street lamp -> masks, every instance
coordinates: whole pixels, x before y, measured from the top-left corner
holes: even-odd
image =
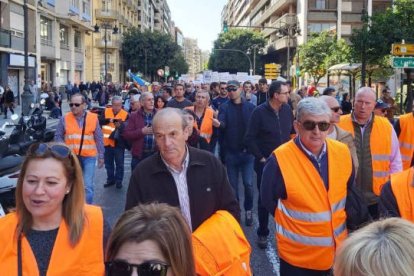
[[[24,76],[25,82],[22,95],[21,94],[22,102],[22,114],[25,116],[29,114],[30,110],[30,105],[33,101],[34,97],[30,90],[29,81],[29,76],[28,55],[28,39],[29,34],[28,19],[28,11],[27,0],[24,0],[24,4],[23,8],[24,12]]]
[[[290,78],[290,42],[296,35],[300,35],[300,30],[299,26],[296,25],[298,24],[288,24],[288,25],[281,27],[278,31],[279,37],[283,37],[287,36],[287,62],[286,64],[287,68],[287,72],[286,72],[288,81]]]
[[[94,27],[94,31],[95,33],[99,33],[100,32],[100,28],[104,29],[104,83],[107,84],[108,67],[107,60],[107,31],[108,29],[112,29],[112,34],[118,34],[119,29],[115,26],[114,25],[113,29],[111,25],[107,23],[104,23],[100,26],[99,27],[97,23]]]
[[[244,52],[240,50],[236,49],[213,49],[213,51],[223,51],[238,52],[242,53],[245,57],[246,56],[249,62],[250,70],[249,68],[250,74],[251,76],[253,72],[252,65],[252,63],[250,57]]]
[[[255,44],[253,45],[248,49],[247,53],[250,54],[251,54],[251,49],[253,52],[253,75],[257,74],[256,73],[255,71],[256,65],[256,49],[260,47],[259,45]]]

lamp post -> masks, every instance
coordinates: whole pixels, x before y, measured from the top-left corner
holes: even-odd
[[[287,36],[287,60],[286,65],[287,67],[286,72],[287,78],[289,81],[290,77],[290,42],[296,35],[300,35],[300,30],[297,24],[290,24],[280,28],[278,32],[279,32],[279,36],[282,37]]]
[[[246,56],[249,62],[250,70],[249,68],[250,74],[251,76],[253,72],[252,65],[252,63],[250,57],[244,52],[240,50],[236,49],[213,49],[213,51],[223,51],[238,52],[242,53],[245,57]]]
[[[104,83],[107,84],[108,67],[107,56],[107,31],[108,29],[112,29],[112,34],[118,34],[119,32],[118,28],[115,26],[114,25],[113,29],[111,25],[107,23],[104,23],[100,26],[99,27],[97,23],[94,27],[95,31],[94,29],[95,34],[100,32],[100,28],[104,29]]]
[[[30,105],[33,101],[34,95],[31,93],[29,84],[28,51],[28,32],[29,34],[28,25],[28,11],[27,0],[24,0],[24,4],[23,8],[24,12],[24,76],[25,82],[22,95],[21,94],[22,104],[22,115],[26,116],[29,114],[30,110]]]

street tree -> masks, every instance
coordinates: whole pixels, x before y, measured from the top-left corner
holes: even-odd
[[[181,48],[173,41],[171,36],[157,31],[151,32],[149,29],[143,32],[134,27],[129,29],[124,33],[123,37],[122,52],[126,67],[134,72],[139,71],[146,77],[152,80],[156,79],[156,70],[169,66],[171,72],[177,72],[181,74],[187,73],[188,69],[183,63],[185,63]]]
[[[342,39],[338,40],[334,34],[334,36],[326,32],[311,35],[313,36],[307,41],[307,43],[299,47],[300,64],[301,74],[308,73],[316,85],[317,85],[321,78],[325,76],[329,67],[336,64],[350,61],[350,49],[346,42]]]
[[[251,62],[256,64],[256,68],[262,67],[261,56],[261,51],[265,44],[266,40],[260,32],[248,29],[243,29],[231,28],[226,32],[220,33],[217,40],[214,41],[214,47],[210,56],[208,67],[211,70],[222,72],[228,72],[232,73],[241,72],[249,72],[250,66],[249,59],[250,57]],[[253,61],[254,56],[256,56],[256,60]]]

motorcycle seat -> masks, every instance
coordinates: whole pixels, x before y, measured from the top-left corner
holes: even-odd
[[[0,158],[0,173],[4,173],[2,172],[13,168],[18,167],[23,163],[24,157],[23,157],[19,155],[12,155],[8,156]]]

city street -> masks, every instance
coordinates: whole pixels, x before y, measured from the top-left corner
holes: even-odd
[[[130,167],[131,156],[127,150],[125,158],[125,172],[123,184],[123,188],[121,190],[117,189],[113,186],[105,189],[103,187],[106,181],[106,172],[104,168],[100,169],[96,168],[95,183],[95,195],[94,202],[103,208],[105,217],[110,223],[112,227],[119,216],[124,210],[125,198],[131,172]],[[243,229],[252,247],[251,264],[254,274],[258,276],[278,275],[279,267],[274,238],[274,226],[273,219],[269,219],[269,225],[272,233],[269,236],[268,248],[265,250],[259,248],[256,244],[256,231],[258,226],[258,222],[256,213],[257,205],[257,189],[255,192],[255,200],[254,225],[250,227],[244,226],[244,213],[242,210],[242,223]],[[240,191],[240,196],[242,196],[244,192]],[[239,187],[241,188],[242,184],[240,183]]]

